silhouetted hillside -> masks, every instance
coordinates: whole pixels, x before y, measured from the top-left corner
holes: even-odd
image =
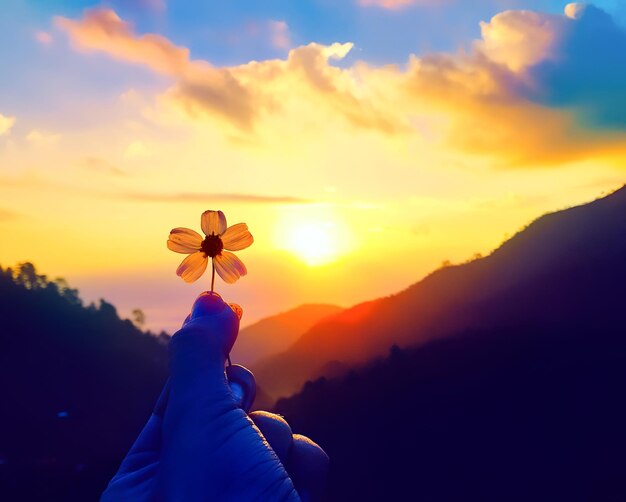
[[[60,280],[52,282],[37,274],[31,264],[23,264],[16,272],[0,269],[0,395],[2,399],[0,418],[0,500],[96,500],[149,415],[167,374],[167,355],[165,345],[158,337],[143,333],[130,322],[121,320],[113,306],[102,300],[98,306],[82,304],[77,292]]]
[[[626,189],[622,188],[611,195],[588,204],[543,216],[512,238],[489,256],[463,265],[446,267],[436,271],[418,283],[397,295],[358,305],[314,326],[285,352],[261,362],[254,368],[259,382],[271,396],[290,395],[307,380],[331,371],[336,373],[386,353],[391,345],[414,346],[470,329],[504,330],[531,322],[544,328],[553,327],[560,332],[565,321],[594,322],[600,319],[621,323],[621,311],[626,291],[625,263],[626,251]]]
[[[308,383],[301,394],[277,404],[296,432],[308,435],[327,450],[331,458],[330,500],[511,501],[626,501],[623,477],[626,470],[626,408],[622,396],[626,388],[626,330],[623,319],[626,290],[626,189],[622,189],[602,200],[542,217],[484,259],[439,270],[400,294],[360,305],[322,320],[296,341],[288,351],[253,368],[262,390],[286,395],[314,374],[336,375],[388,353],[392,344],[413,348],[392,350],[392,356],[341,378]],[[0,416],[0,500],[94,500],[107,482],[149,414],[166,375],[166,349],[160,338],[143,333],[118,317],[112,304],[83,306],[76,292],[62,282],[50,282],[27,266],[14,273],[0,270],[0,390],[3,401]]]
[[[297,339],[319,321],[340,312],[344,309],[335,305],[321,304],[305,304],[285,312],[264,319],[241,330],[238,337],[237,342],[231,354],[233,361],[249,367],[259,360],[283,351],[293,344]]]
[[[536,326],[532,321],[514,329],[468,332],[415,349],[392,349],[389,358],[340,379],[308,382],[300,394],[278,402],[277,411],[284,415],[294,429],[322,444],[331,458],[328,501],[357,500],[361,501],[406,500],[437,502],[479,501],[484,502],[602,502],[626,500],[626,400],[626,328],[614,318],[581,319],[574,314],[558,326]]]

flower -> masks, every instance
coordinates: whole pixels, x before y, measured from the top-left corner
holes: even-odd
[[[238,223],[227,228],[226,218],[223,212],[208,210],[201,215],[201,228],[204,234],[205,238],[195,231],[187,228],[176,228],[171,230],[167,244],[167,248],[175,252],[189,255],[182,262],[177,269],[176,273],[187,283],[192,283],[202,276],[208,266],[208,259],[212,258],[212,269],[213,273],[211,291],[213,291],[214,276],[215,272],[227,283],[232,284],[247,273],[246,267],[240,259],[229,251],[238,251],[249,247],[253,242],[253,236],[249,233],[246,223]]]

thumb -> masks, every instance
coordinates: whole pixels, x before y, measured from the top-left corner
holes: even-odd
[[[173,335],[170,344],[170,366],[172,381],[184,380],[187,386],[199,379],[202,380],[204,386],[215,378],[223,379],[225,361],[236,340],[239,327],[239,318],[217,293],[205,292],[198,297],[193,305],[191,314],[181,329]]]
[[[165,500],[297,500],[295,489],[281,463],[254,425],[241,408],[226,379],[225,366],[226,358],[236,339],[240,321],[233,310],[217,294],[205,293],[196,300],[189,319],[170,341],[170,392],[162,429],[162,448],[157,485]]]

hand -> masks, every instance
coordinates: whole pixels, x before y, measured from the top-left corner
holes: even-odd
[[[281,501],[316,500],[321,496],[328,466],[328,457],[318,445],[303,436],[293,435],[287,422],[279,416],[265,412],[246,413],[255,392],[254,378],[250,372],[241,366],[231,366],[224,372],[225,361],[236,339],[239,326],[238,317],[217,294],[204,293],[196,300],[192,312],[170,343],[170,377],[150,418],[102,496],[102,501],[237,501],[258,500]]]

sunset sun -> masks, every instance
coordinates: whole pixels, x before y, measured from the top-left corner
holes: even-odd
[[[296,226],[290,230],[286,237],[285,247],[308,265],[311,266],[319,266],[333,261],[338,257],[339,251],[337,241],[333,238],[334,228],[330,224],[318,222],[311,222]]]
[[[275,236],[277,248],[288,252],[310,267],[315,267],[333,263],[349,250],[349,233],[347,227],[342,223],[331,218],[318,218],[300,215],[299,219],[290,215],[285,217],[277,227]]]

